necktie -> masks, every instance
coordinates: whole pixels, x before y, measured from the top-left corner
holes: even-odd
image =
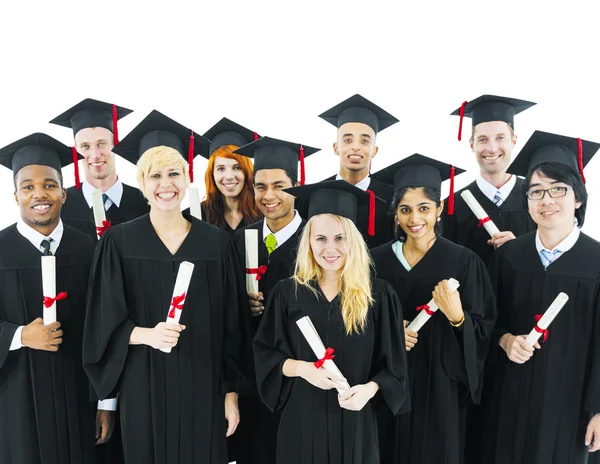
[[[265,244],[267,248],[268,253],[269,257],[271,253],[276,249],[277,243],[276,238],[274,234],[271,233],[266,236],[265,240]]]
[[[52,253],[50,249],[51,247],[50,243],[52,240],[51,238],[47,238],[43,240],[42,239],[41,246],[43,248],[43,252],[42,252],[44,256],[52,256]]]
[[[107,194],[103,193],[102,194],[102,202],[104,206],[105,211],[107,209],[106,206],[106,202],[108,199],[108,198]]]
[[[542,263],[546,269],[554,260],[556,260],[562,253],[563,252],[557,249],[556,249],[551,252],[545,249],[541,249],[543,250],[540,250],[540,256]]]
[[[498,190],[495,195],[493,199],[493,202],[499,207],[503,202],[501,195],[501,192]]]

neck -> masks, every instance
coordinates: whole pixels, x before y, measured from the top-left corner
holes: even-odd
[[[188,222],[183,216],[179,209],[167,212],[152,208],[150,209],[150,219],[153,226],[156,231],[163,234],[168,234],[180,231],[187,226]]]
[[[498,189],[499,189],[511,180],[512,175],[505,172],[493,174],[488,173],[481,171],[480,173],[481,177]]]
[[[544,228],[538,228],[539,237],[544,247],[550,250],[554,249],[557,245],[563,241],[573,230],[575,226],[574,223],[572,223],[559,228],[548,229]]]
[[[237,197],[224,197],[225,201],[224,202],[224,209],[225,213],[236,213],[240,211],[240,205],[239,196]]]
[[[278,219],[272,220],[265,218],[267,225],[271,232],[275,233],[279,231],[291,223],[294,218],[295,214],[295,210],[291,208],[290,212],[283,217]]]
[[[322,276],[319,282],[320,286],[335,286],[339,287],[341,283],[341,277],[342,269],[334,271],[322,269]]]
[[[428,250],[432,247],[435,242],[436,238],[435,234],[432,230],[432,233],[420,238],[415,239],[409,236],[404,243],[405,250],[409,251],[412,255],[422,256],[426,254]]]
[[[341,165],[339,175],[347,182],[356,185],[367,177],[368,177],[368,169],[357,171],[349,170]]]
[[[27,223],[26,221],[26,224],[39,233],[47,237],[55,230],[59,223],[59,219],[57,221],[51,224],[46,225],[42,225]]]
[[[116,182],[118,177],[117,177],[116,171],[101,179],[96,179],[89,177],[91,176],[86,175],[86,182],[88,183],[96,189],[102,191],[100,192],[105,192],[113,186]]]

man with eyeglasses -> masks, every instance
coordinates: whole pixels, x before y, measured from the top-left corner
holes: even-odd
[[[526,176],[521,198],[538,230],[504,244],[495,256],[492,268],[492,281],[496,289],[498,317],[491,341],[500,347],[485,420],[480,462],[488,464],[512,463],[517,464],[582,464],[588,462],[588,453],[600,450],[600,243],[579,231],[585,220],[587,197],[583,169],[599,148],[600,144],[543,132],[537,130],[524,147],[517,160],[508,168],[509,173]],[[548,329],[539,327],[537,322],[561,291],[568,295],[568,300]],[[525,339],[533,329],[541,337],[532,345]]]

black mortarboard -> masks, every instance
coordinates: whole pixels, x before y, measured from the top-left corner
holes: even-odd
[[[130,114],[132,110],[93,99],[85,99],[57,117],[50,121],[50,123],[72,128],[75,136],[81,129],[93,127],[102,127],[110,130],[113,134],[113,141],[115,146],[118,142],[118,125],[117,121],[121,118]]]
[[[283,190],[304,202],[308,202],[308,219],[319,214],[331,214],[343,216],[356,223],[358,208],[362,206],[369,206],[369,211],[368,234],[372,237],[375,233],[374,229],[375,207],[375,202],[379,203],[380,207],[385,207],[386,202],[374,195],[372,191],[365,191],[343,180],[334,180],[285,189]]]
[[[215,150],[225,145],[233,145],[237,147],[241,147],[259,139],[258,134],[224,117],[207,131],[204,135],[204,137],[211,141],[208,153],[208,159]]]
[[[296,180],[298,176],[298,162],[300,162],[300,167],[301,171],[300,180],[301,185],[304,185],[305,177],[304,158],[316,153],[320,149],[268,137],[263,137],[242,147],[234,152],[254,159],[254,172],[263,169],[282,169],[292,174]]]
[[[509,167],[506,172],[525,177],[531,169],[544,162],[556,162],[564,164],[572,168],[580,173],[585,183],[584,168],[594,156],[600,147],[599,143],[587,141],[580,139],[536,130],[523,147],[516,158]]]
[[[394,192],[406,187],[429,187],[441,192],[441,185],[443,181],[450,179],[450,189],[448,199],[448,215],[454,214],[454,177],[466,171],[465,170],[420,154],[413,154],[373,174],[372,177],[380,181],[394,186]]]
[[[399,120],[381,108],[360,95],[356,94],[318,116],[339,128],[344,124],[350,122],[356,122],[365,124],[372,128],[375,134],[400,121]]]
[[[209,140],[154,109],[112,150],[116,153],[134,164],[148,149],[160,146],[166,146],[177,150],[188,162],[190,181],[193,182],[193,160],[198,153],[206,158],[209,145]]]
[[[43,133],[34,133],[10,144],[0,149],[0,164],[12,170],[15,176],[21,168],[31,165],[42,165],[49,166],[60,172],[62,167],[68,165],[73,161],[71,148],[65,145],[59,141]]]
[[[528,101],[505,97],[490,95],[483,95],[469,102],[466,101],[456,110],[450,114],[460,116],[458,139],[460,142],[462,135],[462,130],[463,116],[472,118],[472,127],[484,122],[495,121],[503,121],[510,124],[514,130],[514,116],[519,113],[535,105],[536,103]]]

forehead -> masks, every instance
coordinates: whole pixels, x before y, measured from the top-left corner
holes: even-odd
[[[77,144],[88,142],[93,142],[99,140],[103,140],[112,141],[112,133],[108,129],[101,127],[95,127],[93,128],[85,128],[80,130],[75,136],[75,140]]]
[[[254,175],[254,182],[264,184],[271,184],[280,182],[290,186],[291,188],[292,184],[290,178],[288,177],[283,169],[261,169],[256,171]]]
[[[511,132],[510,126],[506,122],[502,121],[487,121],[489,122],[484,122],[477,125],[475,127],[474,135],[475,137],[483,135],[500,134],[510,134]]]
[[[546,176],[542,173],[536,172],[534,172],[531,177],[530,185],[537,184],[541,186],[561,184],[565,183],[552,178]]]
[[[415,205],[420,203],[427,202],[431,203],[432,201],[426,196],[425,191],[423,187],[417,187],[419,188],[411,189],[407,190],[403,196],[400,200],[399,204],[408,205]]]
[[[43,181],[47,179],[55,179],[58,183],[59,179],[58,171],[50,166],[42,165],[29,165],[20,169],[17,174],[17,181],[24,179],[30,179],[34,181]]]
[[[342,233],[342,227],[341,223],[334,215],[328,214],[321,214],[313,216],[311,233],[314,235],[337,235]]]
[[[217,156],[215,159],[214,163],[216,166],[221,165],[235,165],[240,163],[235,159],[231,158],[226,158]]]
[[[360,136],[365,134],[370,136],[373,140],[375,138],[375,134],[372,128],[366,124],[357,122],[348,122],[339,127],[337,132],[338,138],[346,134],[350,134],[356,137]]]

